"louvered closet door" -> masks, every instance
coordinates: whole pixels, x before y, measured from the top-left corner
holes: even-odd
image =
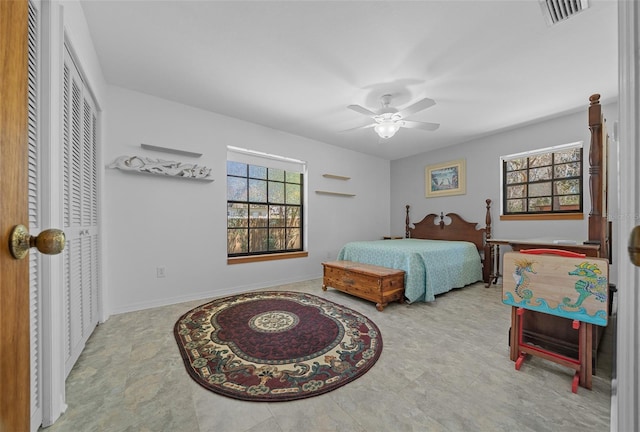
[[[63,74],[63,99],[64,183],[64,229],[67,239],[64,255],[65,281],[65,327],[66,337],[65,346],[66,354],[65,363],[66,375],[70,372],[97,323],[98,263],[98,216],[97,199],[98,195],[97,172],[97,116],[95,104],[79,73],[68,51],[66,49]]]
[[[28,156],[29,230],[32,235],[38,235],[41,230],[41,194],[40,181],[41,175],[39,149],[39,80],[40,73],[39,60],[39,3],[30,1],[28,14],[28,144]],[[42,422],[42,386],[41,373],[42,369],[41,294],[41,253],[29,253],[30,267],[30,302],[31,386],[31,431],[37,431]]]

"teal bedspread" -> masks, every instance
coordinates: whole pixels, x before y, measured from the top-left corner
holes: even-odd
[[[435,295],[482,280],[482,271],[481,258],[475,245],[471,242],[411,239],[362,241],[347,243],[338,254],[338,260],[345,260],[404,270],[405,274],[405,296],[409,302],[423,301],[428,302],[435,300]]]

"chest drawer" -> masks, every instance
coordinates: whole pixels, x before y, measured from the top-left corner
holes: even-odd
[[[323,291],[329,286],[361,298],[376,302],[377,309],[381,311],[390,301],[404,301],[404,271],[400,270],[347,261],[335,261],[333,262],[323,263],[324,268]]]

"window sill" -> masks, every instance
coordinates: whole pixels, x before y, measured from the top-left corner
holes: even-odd
[[[246,263],[257,262],[286,259],[308,257],[308,251],[301,251],[299,252],[292,252],[272,254],[258,255],[250,256],[232,257],[227,259],[227,265]]]
[[[507,215],[501,215],[500,220],[584,220],[584,213],[548,213],[546,214],[529,214]]]

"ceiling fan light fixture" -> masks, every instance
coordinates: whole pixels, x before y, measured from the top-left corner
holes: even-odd
[[[388,139],[394,136],[401,127],[416,128],[431,131],[436,130],[440,124],[424,122],[405,120],[405,117],[435,105],[435,101],[428,98],[424,98],[404,108],[400,111],[396,108],[390,106],[391,98],[391,94],[386,94],[381,97],[381,101],[383,106],[377,113],[362,106],[353,104],[347,106],[347,108],[371,118],[375,122],[349,130],[369,128],[373,127],[380,138]]]
[[[388,139],[395,135],[395,134],[399,129],[401,125],[397,122],[389,120],[385,120],[375,125],[374,129],[379,136],[384,139]]]

